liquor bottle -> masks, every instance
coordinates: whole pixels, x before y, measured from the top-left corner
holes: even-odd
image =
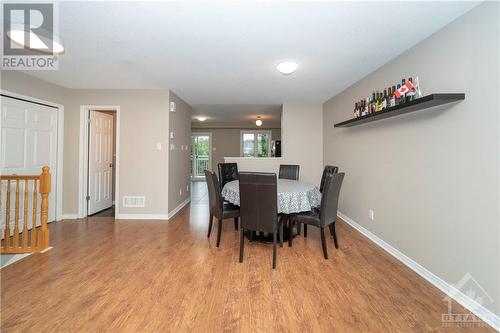
[[[407,93],[403,94],[402,95],[400,98],[400,104],[405,103],[406,101],[406,94]],[[406,81],[403,77],[401,87],[403,87],[405,85]]]
[[[401,99],[400,97],[396,97],[395,95],[395,104],[398,105],[400,104]],[[398,83],[396,87],[396,90],[399,90],[401,86],[399,83]]]
[[[396,105],[395,95],[395,91],[396,87],[393,85],[391,90],[390,99],[390,106],[392,107]]]
[[[414,98],[419,98],[423,97],[423,92],[421,90],[418,77],[419,76],[415,77],[414,84],[416,91],[416,97]]]
[[[384,90],[382,98],[382,109],[386,109],[387,107],[387,89],[384,89]]]
[[[406,95],[406,100],[407,102],[412,101],[416,98],[416,92],[415,88],[411,88],[409,92]],[[413,79],[411,77],[407,80],[413,85]]]

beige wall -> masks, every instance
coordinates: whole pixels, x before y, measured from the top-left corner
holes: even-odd
[[[78,108],[82,105],[120,105],[120,123],[119,160],[120,165],[119,176],[119,210],[121,214],[158,214],[162,215],[168,213],[168,165],[167,161],[168,149],[169,95],[168,90],[76,90],[75,103],[74,108]],[[133,195],[146,196],[146,206],[142,208],[122,208],[121,198],[126,195]],[[65,169],[73,170],[78,168],[78,159],[69,161],[65,151]],[[66,130],[78,133],[78,128],[71,129],[71,126],[78,125],[78,119],[68,124],[65,117]],[[156,143],[162,143],[162,150],[156,150]],[[65,181],[70,181],[65,177]]]
[[[500,278],[499,145],[499,3],[484,3],[325,103],[324,108],[324,163],[338,165],[346,174],[341,194],[340,211],[447,282],[456,283],[467,273],[471,274],[495,301],[494,305],[486,299],[484,306],[500,315]],[[411,114],[351,128],[333,128],[334,123],[351,118],[354,101],[369,95],[373,89],[385,87],[402,78],[418,75],[425,93],[442,92],[464,92],[467,99],[455,105]],[[374,208],[375,220],[369,221],[368,210]]]
[[[212,133],[212,159],[211,164],[212,170],[217,170],[217,163],[223,163],[225,157],[236,157],[240,156],[240,133],[242,128],[222,128],[192,128],[193,133]],[[272,140],[279,140],[281,137],[281,129],[268,129],[264,128],[261,130],[270,130],[272,133]]]
[[[168,193],[169,191],[168,207],[169,213],[190,197],[190,157],[191,135],[191,117],[192,107],[172,92],[170,92],[170,101],[175,102],[176,108],[176,112],[169,112],[169,132],[174,134],[174,139],[170,138],[170,145],[174,145],[169,148],[169,173],[168,171],[169,182]]]
[[[300,165],[300,179],[306,182],[319,185],[323,166],[322,105],[305,105],[289,103],[284,103],[283,106],[281,135],[283,144],[282,153],[283,158],[243,158],[233,157],[225,158],[226,162],[237,162],[239,171],[251,171],[278,172],[280,164],[296,164]]]
[[[64,133],[63,191],[63,214],[76,214],[78,210],[79,145],[79,139],[80,105],[120,105],[120,149],[118,153],[120,161],[120,197],[124,195],[146,195],[146,208],[121,208],[121,198],[117,199],[120,208],[120,213],[129,214],[139,213],[144,214],[157,214],[166,215],[168,211],[168,167],[167,163],[168,145],[168,113],[169,95],[168,90],[79,90],[68,89],[51,84],[19,72],[7,71],[2,73],[2,89],[13,92],[61,104],[65,106]],[[162,143],[162,151],[155,150],[158,142]]]

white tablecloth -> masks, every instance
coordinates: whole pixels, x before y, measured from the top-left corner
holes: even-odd
[[[320,206],[321,200],[321,194],[316,186],[308,183],[285,179],[277,179],[277,186],[278,198],[277,202],[278,208],[278,213],[289,214],[310,211],[312,207],[316,207]],[[229,202],[239,206],[240,202],[239,193],[239,184],[238,180],[229,182],[225,185],[222,191],[222,196]]]

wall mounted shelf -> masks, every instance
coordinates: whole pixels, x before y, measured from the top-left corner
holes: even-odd
[[[334,127],[349,127],[358,125],[404,114],[427,109],[441,105],[458,102],[465,99],[465,93],[438,93],[425,96],[422,97],[413,101],[402,104],[392,107],[370,114],[338,123],[334,124]]]

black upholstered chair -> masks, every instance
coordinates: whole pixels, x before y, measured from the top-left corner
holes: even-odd
[[[279,172],[279,178],[282,179],[299,180],[299,170],[300,166],[298,165],[280,165]]]
[[[218,169],[220,185],[221,189],[223,188],[225,184],[231,181],[237,180],[238,178],[238,170],[237,163],[219,163],[218,165]]]
[[[208,170],[204,170],[205,174],[208,188],[209,200],[209,215],[210,213],[207,238],[211,237],[210,236],[214,217],[218,219],[218,226],[217,239],[216,246],[219,247],[221,235],[222,225],[222,221],[225,219],[234,218],[234,223],[235,229],[238,230],[238,218],[240,215],[240,211],[238,207],[233,205],[230,203],[224,202],[221,193],[221,189],[215,173]]]
[[[326,165],[324,168],[320,184],[320,193],[323,193],[323,189],[325,184],[326,178],[327,175],[337,173],[338,171],[338,167],[336,166]],[[300,236],[301,233],[301,225],[299,222],[297,226],[297,231]],[[305,224],[304,229],[307,229],[307,225],[306,226]],[[333,228],[330,224],[330,229]]]
[[[260,173],[240,172],[239,177],[240,207],[240,256],[239,261],[243,262],[244,234],[245,231],[257,231],[271,233],[273,234],[273,270],[276,266],[277,238],[278,231],[280,231],[280,244],[282,244],[283,226],[281,219],[278,222],[277,205],[277,179],[275,173]]]
[[[323,189],[325,184],[326,178],[326,176],[330,174],[334,174],[338,172],[338,167],[336,166],[326,165],[324,168],[321,180],[320,187],[320,192],[323,193]]]
[[[337,212],[339,196],[342,183],[344,177],[344,173],[327,174],[325,181],[325,185],[323,191],[320,209],[315,209],[310,212],[297,214],[292,214],[290,217],[290,232],[296,222],[304,224],[304,237],[307,237],[307,225],[312,225],[320,228],[320,233],[323,252],[325,259],[328,259],[328,255],[324,231],[325,226],[331,226],[330,231],[334,239],[335,246],[338,250],[338,242],[335,228],[335,224],[337,216]],[[292,246],[292,237],[289,238],[289,246]]]

